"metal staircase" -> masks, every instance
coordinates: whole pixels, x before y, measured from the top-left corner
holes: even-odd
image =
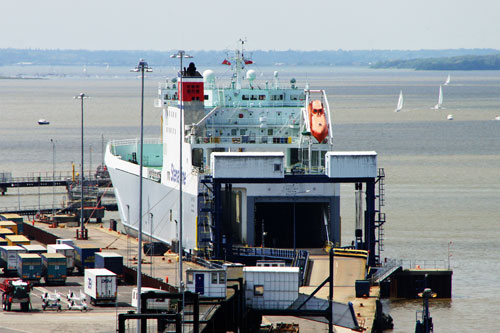
[[[200,191],[198,195],[198,203],[199,211],[197,223],[197,240],[198,255],[202,257],[209,258],[211,257],[213,249],[213,232],[212,219],[215,207],[214,206],[213,194],[212,190],[209,186],[210,182],[203,182],[205,186],[204,191]]]
[[[377,266],[380,265],[380,260],[381,252],[384,248],[383,239],[384,241],[384,228],[383,226],[386,221],[386,215],[381,211],[383,206],[385,206],[385,172],[383,168],[379,168],[376,183],[378,186],[376,187],[377,191],[376,195],[377,203],[377,209],[375,212],[376,244],[377,242],[375,257],[375,262]]]

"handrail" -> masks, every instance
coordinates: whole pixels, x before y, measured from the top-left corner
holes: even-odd
[[[114,140],[110,141],[110,145],[113,146],[123,146],[128,145],[137,144],[141,143],[139,138],[134,138],[136,139],[128,139]],[[144,144],[162,144],[162,142],[161,138],[144,138],[143,141]]]

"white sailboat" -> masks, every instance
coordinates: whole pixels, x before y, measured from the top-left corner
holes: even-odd
[[[442,108],[443,98],[442,86],[440,86],[439,91],[438,102],[434,107],[435,110],[440,109]]]
[[[403,98],[403,94],[401,90],[400,93],[396,109],[395,108],[395,112],[398,112],[402,110],[403,106],[403,102],[404,102]]]
[[[450,74],[448,74],[448,76],[444,84],[445,86],[449,84],[451,79]]]

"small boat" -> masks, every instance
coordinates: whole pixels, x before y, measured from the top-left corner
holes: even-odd
[[[324,109],[323,104],[320,100],[312,100],[309,104],[308,108],[309,114],[309,118],[311,130],[311,134],[316,138],[319,143],[321,144],[328,134],[328,128]]]
[[[48,125],[51,123],[47,120],[42,118],[43,119],[39,119],[38,122],[39,125]]]
[[[447,120],[453,120],[453,116],[454,115],[450,114],[447,116]]]
[[[434,107],[435,110],[440,109],[442,108],[443,98],[442,86],[440,86],[439,91],[438,102]]]
[[[444,84],[445,86],[449,84],[450,82],[450,78],[451,80],[450,74],[449,74]]]
[[[403,106],[403,94],[401,90],[400,93],[398,101],[397,106],[394,112],[398,112],[402,110]]]

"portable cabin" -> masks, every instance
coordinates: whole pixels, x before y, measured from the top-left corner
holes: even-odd
[[[196,293],[205,298],[226,298],[227,284],[226,271],[223,269],[191,269],[191,268],[186,271],[186,279],[187,283],[186,286],[187,290]]]
[[[0,221],[0,228],[4,228],[12,230],[15,235],[19,234],[18,231],[18,226],[15,222],[11,221]]]
[[[17,228],[18,234],[23,234],[24,224],[24,217],[18,214],[12,213],[5,213],[0,215],[4,219],[0,218],[0,220],[4,220],[15,222],[17,224]]]
[[[6,239],[6,236],[11,235],[15,235],[13,231],[9,229],[5,228],[0,228],[0,237]]]
[[[164,312],[170,310],[170,299],[166,298],[151,298],[147,300],[147,308],[148,312]],[[141,295],[149,292],[153,292],[159,294],[167,294],[168,292],[164,290],[154,288],[146,287],[141,287]],[[131,303],[132,307],[137,308],[138,302],[138,297],[139,299],[137,288],[133,288],[132,293],[132,298]],[[144,311],[144,305],[142,305],[142,311]]]
[[[299,267],[254,267],[245,267],[243,270],[245,282],[245,294],[246,304],[249,308],[258,309],[269,309],[280,310],[288,308],[298,297],[299,289]]]
[[[26,245],[30,245],[30,240],[26,237],[22,235],[7,235],[5,238],[10,246],[12,246],[19,245],[17,246]]]

